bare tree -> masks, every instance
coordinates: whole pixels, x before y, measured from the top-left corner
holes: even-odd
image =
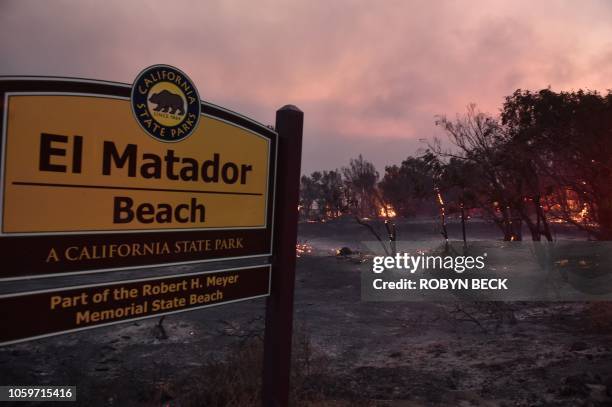
[[[481,201],[477,204],[501,230],[505,240],[522,240],[522,227],[524,222],[531,231],[533,241],[539,239],[543,235],[552,240],[542,208],[538,203],[541,195],[540,190],[541,186],[534,168],[527,163],[508,134],[505,127],[492,117],[476,110],[475,105],[470,104],[464,116],[458,116],[455,122],[440,116],[435,123],[445,130],[451,142],[458,151],[454,152],[444,151],[438,139],[429,147],[437,156],[448,159],[453,158],[471,163],[471,168],[473,179],[470,187],[473,197]],[[536,222],[531,218],[536,213]]]
[[[364,159],[362,155],[355,159],[351,159],[348,167],[342,167],[344,182],[349,193],[350,199],[349,205],[355,210],[358,216],[362,217],[367,217],[376,216],[376,187],[379,175],[372,163]]]

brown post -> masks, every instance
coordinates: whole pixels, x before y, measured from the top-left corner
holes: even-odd
[[[276,112],[276,129],[278,136],[277,178],[276,182],[273,251],[271,286],[271,293],[267,299],[264,350],[263,395],[263,407],[287,407],[289,402],[294,289],[295,274],[298,213],[303,121],[303,112],[293,105],[286,105]]]

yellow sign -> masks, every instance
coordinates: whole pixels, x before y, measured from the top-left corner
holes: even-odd
[[[68,232],[251,228],[266,228],[268,224],[268,195],[270,176],[271,143],[269,139],[236,124],[202,114],[193,133],[180,141],[168,143],[149,136],[135,118],[129,98],[85,93],[48,94],[42,93],[7,94],[5,100],[4,162],[2,216],[2,234],[14,234]]]

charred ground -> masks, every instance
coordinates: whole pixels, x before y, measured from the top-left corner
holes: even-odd
[[[331,406],[440,406],[451,405],[474,406],[604,406],[612,404],[612,307],[607,303],[514,303],[493,307],[483,304],[362,302],[360,296],[360,270],[371,266],[358,255],[336,256],[334,249],[344,246],[359,250],[361,240],[372,240],[366,228],[348,221],[300,224],[300,240],[313,246],[312,252],[299,256],[296,284],[293,395],[296,405]],[[175,405],[257,405],[258,397],[264,301],[252,301],[166,317],[161,329],[156,318],[0,348],[0,376],[4,384],[76,384],[80,406],[151,406],[167,401]],[[401,238],[440,239],[433,222],[401,223],[398,228]],[[489,224],[473,222],[470,235],[487,239],[496,233]]]

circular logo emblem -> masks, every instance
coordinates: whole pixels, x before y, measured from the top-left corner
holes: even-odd
[[[144,131],[159,141],[168,142],[176,142],[184,140],[194,132],[200,119],[201,107],[198,93],[192,81],[179,69],[166,65],[154,65],[143,70],[137,77],[132,86],[131,97],[132,110],[136,120]]]

